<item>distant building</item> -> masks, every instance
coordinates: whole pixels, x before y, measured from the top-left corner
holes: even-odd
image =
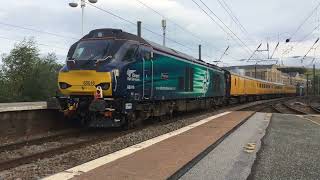
[[[282,83],[290,85],[304,85],[306,84],[306,80],[303,75],[301,75],[297,72],[284,73],[277,69],[280,67],[276,65],[245,65],[243,66],[233,66],[225,67],[225,69],[238,74],[255,78],[273,82]]]

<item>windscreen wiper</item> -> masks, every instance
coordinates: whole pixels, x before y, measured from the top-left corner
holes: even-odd
[[[109,59],[114,58],[112,56],[108,56],[102,59],[97,59],[95,63],[97,64],[101,62],[107,61]]]

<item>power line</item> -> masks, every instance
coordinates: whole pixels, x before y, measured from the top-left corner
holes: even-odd
[[[113,13],[104,9],[99,7],[92,4],[86,3],[89,5],[110,15],[115,17],[132,25],[136,26],[136,23],[133,22],[127,19]],[[199,49],[193,48],[191,48],[179,42],[172,39],[166,37],[166,39],[188,49],[194,51],[192,50],[197,50]],[[151,30],[147,28],[143,27],[141,27],[145,30],[160,37],[162,37],[162,35]],[[205,55],[204,56],[210,59],[214,59],[211,56]],[[234,56],[229,55],[231,58],[236,59],[238,58],[232,57]]]
[[[29,28],[22,26],[12,24],[1,22],[0,21],[0,25],[11,27],[21,29],[27,30],[35,32],[42,33],[58,37],[66,39],[73,39],[78,40],[78,39],[71,37],[62,35],[55,33],[44,31],[36,29],[30,28]]]
[[[301,42],[305,40],[316,30],[320,27],[320,24],[318,24],[314,29],[302,38],[297,42]]]
[[[194,33],[188,30],[174,21],[164,15],[158,11],[151,7],[145,3],[139,0],[135,0],[139,3],[145,7],[149,9],[160,16],[169,21],[173,24],[177,26],[177,27],[185,32],[190,34],[191,35],[195,38],[199,40],[208,44],[210,44],[210,47],[214,48],[217,51],[222,53],[225,52],[212,45],[212,43],[207,42],[209,41],[204,40]],[[238,59],[230,55],[227,56],[229,56],[233,59]],[[205,56],[211,58],[212,60],[212,57],[206,56],[205,54]]]
[[[227,29],[241,42],[251,53],[252,51],[239,37],[225,24],[212,10],[201,0],[199,1],[214,15]],[[193,1],[195,0],[191,0]]]
[[[198,36],[194,33],[188,30],[174,21],[165,16],[158,11],[154,9],[145,3],[139,0],[135,0],[139,3],[145,7],[149,9],[163,18],[167,20],[176,26],[183,31],[190,34],[191,35],[195,38],[201,41],[202,42],[206,42],[204,43],[210,44],[210,46],[214,48],[215,50],[223,52],[217,48],[218,47],[213,46],[209,42],[204,40]]]
[[[311,16],[312,18],[312,16],[316,11],[319,7],[320,5],[320,1],[317,5],[311,12],[302,22],[294,32],[291,36],[290,39],[294,38],[293,37],[302,27],[308,20]]]
[[[198,7],[200,9],[216,24],[220,27],[220,29],[224,31],[227,34],[233,39],[235,40],[235,38],[220,25],[210,14],[209,16],[209,13],[205,10],[194,0],[192,0]],[[210,11],[217,17],[213,11],[212,12],[210,8],[209,8],[200,0],[209,10]],[[234,34],[233,31],[232,31],[222,22],[230,31]],[[241,39],[240,40],[236,34],[235,36],[243,43]],[[248,54],[249,54],[251,53],[246,50],[248,49],[245,49]],[[251,51],[246,45],[245,45],[249,50],[250,51]],[[219,17],[218,19],[221,21],[221,20]],[[240,44],[239,45],[243,47],[242,48],[244,47]]]
[[[239,24],[242,29],[249,35],[249,34],[245,27],[241,24],[239,20],[235,14],[235,12],[234,14],[230,7],[226,2],[225,0],[221,0],[226,7],[230,12],[235,19]]]
[[[284,50],[283,54],[285,54],[289,53],[294,50],[295,47],[299,45],[297,44],[300,43],[304,41],[316,30],[320,27],[320,24],[318,25],[311,31],[302,38],[299,40],[294,42],[294,44],[293,44],[289,47]]]
[[[57,48],[60,49],[67,50],[69,49],[57,46],[50,45],[46,44],[40,43],[35,42],[36,45],[44,46],[49,47]],[[21,40],[13,39],[2,36],[0,36],[0,39],[2,39],[18,42],[23,42]]]
[[[227,13],[231,18],[234,23],[239,26],[239,28],[243,33],[243,34],[248,36],[249,40],[253,41],[250,37],[250,36],[247,30],[246,29],[241,23],[237,17],[233,12],[228,4],[223,0],[217,0],[220,5]]]
[[[317,39],[310,48],[307,52],[303,57],[301,60],[301,64],[305,58],[306,58],[309,53],[314,47],[317,43],[318,43],[319,39],[318,37]]]
[[[317,5],[309,14],[300,24],[298,27],[286,41],[288,42],[292,41],[291,40],[295,35],[312,16],[317,10],[319,8],[320,4],[320,1]],[[320,26],[318,24],[318,26],[303,38],[299,41],[298,41],[294,43],[296,44],[292,45],[284,50],[282,54],[287,54],[291,52],[294,48],[294,46],[297,46],[299,42],[302,42],[304,40],[311,34]]]
[[[91,6],[108,14],[115,17],[132,25],[136,26],[136,23],[129,20],[113,13],[104,9],[94,5],[90,3],[85,3]],[[191,48],[181,43],[170,38],[165,37],[167,38],[166,39],[181,46],[186,48],[190,50],[195,50],[195,48]],[[162,35],[151,30],[147,28],[143,27],[141,27],[145,30],[151,33],[160,37],[162,37]]]

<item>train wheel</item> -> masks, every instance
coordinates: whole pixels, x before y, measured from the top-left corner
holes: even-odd
[[[135,127],[136,115],[134,112],[132,113],[130,113],[124,117],[123,117],[125,122],[123,126],[121,127],[125,130],[133,129]]]

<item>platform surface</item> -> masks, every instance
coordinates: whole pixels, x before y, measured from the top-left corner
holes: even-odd
[[[223,180],[227,179],[238,180],[245,180],[249,175],[257,153],[261,146],[261,139],[265,134],[267,128],[272,114],[266,113],[257,113],[253,116],[240,127],[229,136],[220,144],[179,179],[184,180],[192,180],[196,179],[207,180]],[[255,143],[256,145],[252,152],[246,152],[244,148],[248,143]]]
[[[0,103],[0,112],[20,111],[30,110],[34,110],[47,109],[47,102],[18,102],[16,103]]]
[[[210,146],[216,142],[226,134],[237,127],[252,115],[255,112],[233,112],[229,113],[225,113],[220,117],[216,116],[207,118],[203,120],[205,123],[198,122],[183,128],[188,130],[177,133],[179,130],[160,136],[163,140],[153,144],[145,148],[141,148],[140,146],[145,146],[146,142],[128,148],[101,158],[104,162],[103,166],[95,164],[100,163],[98,159],[73,168],[49,177],[46,179],[67,179],[71,178],[76,179],[140,179],[165,179],[171,176],[185,165],[196,157]],[[119,159],[114,156],[121,156],[121,154],[127,154]],[[166,136],[171,136],[169,138],[165,138]],[[129,151],[133,151],[133,153],[128,153]],[[176,134],[173,136],[169,135],[171,134]],[[155,141],[151,139],[150,142]],[[94,170],[90,168],[95,167]]]
[[[320,124],[319,117],[290,115],[278,114],[274,114],[273,116],[266,135],[263,140],[263,145],[260,152],[259,151],[257,160],[252,169],[252,175],[249,179],[269,180],[270,179],[298,179],[311,180],[320,179]]]

